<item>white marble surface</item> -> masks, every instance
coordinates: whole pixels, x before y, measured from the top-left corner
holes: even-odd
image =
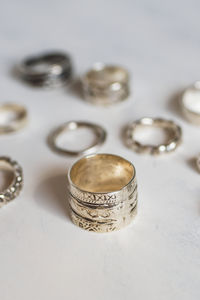
[[[21,196],[0,211],[0,299],[5,300],[53,300],[57,299],[118,300],[151,300],[198,300],[200,296],[199,282],[200,274],[200,177],[189,161],[200,152],[199,137],[199,129],[185,121],[177,110],[173,100],[179,90],[199,79],[200,27],[200,2],[196,0],[152,1],[84,0],[40,1],[8,0],[1,2],[0,19],[0,102],[10,101],[25,104],[29,111],[30,119],[28,127],[19,133],[0,137],[1,155],[9,155],[20,162],[24,169],[25,185]],[[73,225],[67,215],[65,205],[66,191],[65,174],[73,159],[56,155],[47,146],[46,137],[53,127],[72,119],[95,121],[105,126],[109,133],[108,139],[101,151],[119,154],[132,161],[136,165],[139,188],[139,211],[134,223],[129,227],[116,233],[100,235],[86,232]],[[98,108],[85,103],[72,92],[66,89],[49,90],[33,89],[13,78],[11,71],[13,64],[28,54],[39,52],[48,49],[59,49],[68,51],[73,57],[77,74],[82,73],[94,62],[99,61],[118,63],[127,67],[132,75],[132,95],[128,101],[110,108]],[[184,129],[184,144],[173,154],[157,158],[135,154],[125,147],[120,138],[120,130],[127,122],[143,116],[161,116],[176,120]]]

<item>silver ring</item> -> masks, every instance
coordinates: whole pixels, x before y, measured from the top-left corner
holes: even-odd
[[[27,124],[27,111],[23,106],[16,104],[2,104],[4,105],[0,105],[0,134],[6,134],[12,132],[17,131],[22,128]],[[15,117],[13,117],[6,122],[5,121],[5,116],[3,116],[7,113],[9,113],[13,115]]]
[[[125,142],[127,146],[137,152],[142,153],[157,154],[168,153],[175,150],[180,144],[182,140],[182,131],[180,127],[172,121],[167,120],[159,118],[148,118],[146,117],[131,123],[126,127],[125,134]],[[167,142],[162,144],[156,145],[146,145],[141,143],[135,139],[135,133],[138,128],[142,126],[145,131],[145,127],[149,127],[148,126],[154,127],[158,127],[164,129],[170,136]]]
[[[127,70],[121,67],[112,65],[105,65],[101,63],[96,63],[92,69],[90,70],[81,78],[83,90],[83,95],[86,100],[95,104],[109,105],[114,103],[119,102],[125,99],[129,96],[129,74]]]
[[[46,53],[36,56],[32,56],[27,58],[18,66],[18,70],[23,80],[27,81],[26,82],[36,86],[50,86],[54,87],[65,83],[71,79],[72,73],[72,68],[71,61],[68,55],[64,53],[60,52],[50,52]]]
[[[197,81],[194,85],[186,89],[183,94],[182,97],[181,101],[183,112],[188,121],[189,121],[194,124],[199,125],[200,125],[200,81]]]
[[[101,145],[105,142],[106,138],[106,132],[101,126],[91,123],[79,121],[71,121],[66,123],[65,123],[57,128],[52,132],[50,134],[48,138],[48,142],[51,148],[55,151],[61,154],[68,155],[84,155],[94,153],[98,150]],[[87,128],[91,129],[94,133],[96,137],[96,138],[93,144],[89,146],[88,147],[78,151],[73,151],[62,148],[57,144],[57,140],[60,135],[67,131],[74,131],[78,129],[79,128]]]
[[[9,202],[18,196],[23,186],[23,172],[21,166],[15,161],[14,161],[8,157],[0,157],[0,168],[4,168],[13,172],[13,177],[12,181],[8,187],[4,190],[0,192],[0,207],[1,207]]]
[[[130,224],[137,212],[137,203],[138,201],[137,190],[136,171],[132,163],[123,158],[116,155],[108,154],[94,154],[82,158],[73,165],[68,174],[70,195],[70,212],[73,223],[86,230],[98,232],[108,232],[118,230]]]

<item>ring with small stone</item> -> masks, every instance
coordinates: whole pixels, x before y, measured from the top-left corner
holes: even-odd
[[[97,152],[100,146],[105,142],[107,134],[104,128],[99,125],[92,123],[81,121],[70,121],[68,122],[63,124],[50,133],[48,140],[49,146],[56,152],[60,153],[60,154],[76,156],[89,154]],[[60,136],[64,133],[73,132],[81,128],[88,129],[93,133],[95,138],[94,141],[90,145],[79,150],[70,150],[69,148],[63,147],[58,144],[58,140]]]

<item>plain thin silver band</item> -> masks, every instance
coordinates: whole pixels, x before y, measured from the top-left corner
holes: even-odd
[[[65,123],[57,128],[52,132],[50,134],[48,138],[48,142],[51,148],[55,151],[61,154],[74,156],[85,155],[97,152],[97,151],[101,145],[105,142],[107,134],[105,130],[100,126],[95,124],[81,121],[71,121],[66,123]],[[77,151],[73,151],[65,149],[62,148],[58,146],[56,141],[59,136],[60,135],[65,131],[72,131],[77,129],[79,128],[88,128],[92,130],[96,136],[96,140],[93,144],[82,150]]]

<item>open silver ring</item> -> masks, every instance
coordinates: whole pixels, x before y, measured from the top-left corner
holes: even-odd
[[[71,121],[66,123],[65,123],[57,128],[52,132],[50,134],[48,138],[48,143],[53,150],[61,154],[68,155],[72,155],[74,156],[91,154],[97,152],[97,151],[101,145],[105,142],[106,138],[107,135],[105,130],[100,126],[95,124],[81,121]],[[72,151],[62,147],[58,145],[57,141],[61,134],[68,131],[74,131],[80,128],[86,128],[90,129],[94,133],[96,138],[95,139],[93,143],[87,147],[78,151]]]
[[[147,117],[133,122],[126,127],[125,134],[125,142],[128,147],[139,153],[157,154],[168,153],[174,151],[180,144],[182,140],[182,131],[180,127],[172,121],[159,118],[147,118]],[[166,131],[167,131],[168,135],[169,135],[168,140],[164,143],[156,145],[147,144],[143,144],[136,139],[135,135],[136,131],[139,127],[145,130],[145,128],[150,126],[151,127],[163,128],[162,129]]]

